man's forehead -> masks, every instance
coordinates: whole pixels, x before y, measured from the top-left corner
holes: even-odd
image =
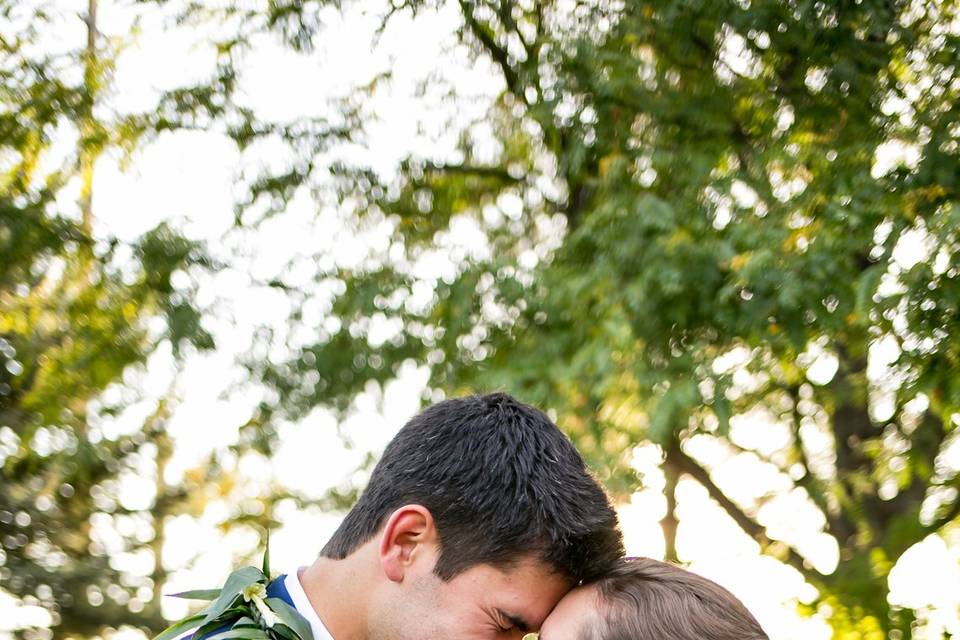
[[[499,573],[498,588],[490,596],[502,613],[505,619],[517,628],[531,631],[539,629],[549,613],[560,600],[572,588],[569,580],[553,571],[548,565],[540,562],[527,560],[508,568],[495,569]]]

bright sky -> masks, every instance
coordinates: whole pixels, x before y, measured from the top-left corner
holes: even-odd
[[[337,262],[347,262],[370,238],[345,237],[336,211],[322,210],[318,221],[315,204],[306,196],[239,246],[226,246],[218,241],[232,220],[233,184],[241,168],[286,161],[283,151],[265,146],[241,157],[229,142],[214,132],[166,134],[139,155],[131,168],[121,170],[113,158],[104,158],[97,166],[94,207],[97,233],[132,239],[163,220],[171,220],[195,237],[213,242],[235,265],[204,285],[201,302],[230,310],[234,319],[212,325],[219,345],[218,353],[192,357],[176,379],[169,352],[156,353],[145,377],[128,381],[145,389],[148,399],[102,429],[109,434],[135,429],[156,400],[174,383],[180,398],[169,427],[178,445],[166,479],[173,483],[211,451],[232,441],[258,399],[233,363],[261,322],[280,326],[286,315],[281,301],[251,285],[248,273],[263,277],[280,272],[292,256],[310,256],[325,248]],[[369,45],[377,11],[366,1],[367,15],[353,9],[345,19],[333,11],[315,55],[299,57],[265,41],[247,61],[243,82],[244,100],[263,116],[282,120],[324,113],[324,101],[390,67],[394,84],[376,100],[383,123],[374,128],[369,148],[350,152],[374,161],[385,173],[405,153],[448,154],[455,139],[438,125],[448,114],[413,97],[415,83],[435,69],[477,99],[460,103],[463,118],[476,117],[500,86],[485,65],[470,66],[463,51],[453,46],[458,13],[452,3],[438,13],[425,12],[414,21],[400,14],[375,50]],[[779,640],[818,640],[830,637],[823,620],[798,616],[795,602],[811,600],[814,592],[794,570],[759,554],[757,545],[744,535],[694,481],[683,480],[679,488],[679,553],[692,569],[728,587],[753,610],[772,638]],[[342,425],[323,410],[281,430],[281,447],[271,464],[251,457],[236,462],[248,477],[272,477],[292,488],[317,496],[350,478],[367,451],[379,452],[394,432],[418,409],[426,370],[411,365],[397,382],[359,397],[354,415]],[[201,34],[146,21],[141,38],[120,57],[114,106],[135,111],[149,106],[158,91],[203,78],[214,60]],[[232,566],[232,554],[257,548],[256,537],[235,532],[224,541],[216,526],[228,513],[224,504],[212,503],[198,522],[183,516],[169,524],[162,560],[172,574],[165,593],[218,585]],[[891,575],[891,600],[929,612],[931,638],[939,627],[960,635],[960,545],[934,536],[910,550]],[[630,555],[663,556],[663,539],[658,521],[666,510],[655,448],[639,448],[635,459],[647,485],[619,510]],[[836,565],[838,552],[833,540],[817,531],[817,516],[797,493],[783,495],[764,507],[763,519],[773,534],[795,542],[818,567],[828,570]],[[283,508],[283,527],[273,535],[273,566],[283,572],[311,562],[340,519],[334,515]],[[751,456],[734,457],[705,441],[692,444],[692,453],[719,466],[716,478],[739,498],[753,499],[756,486],[783,483]],[[734,425],[734,437],[751,446],[775,446],[780,434],[757,417],[746,417]],[[107,35],[127,34],[130,16],[113,2],[101,1],[100,28]],[[0,631],[43,618],[33,607],[14,611],[0,592]],[[82,22],[73,18],[46,46],[78,47],[86,38]],[[131,478],[119,499],[129,506],[149,504],[152,488]],[[163,609],[171,619],[185,614],[184,603],[170,598]],[[828,356],[812,374],[833,377]],[[78,2],[58,1],[64,12],[78,12]],[[64,207],[75,207],[75,192],[64,194]],[[139,633],[122,629],[115,637],[139,637]],[[146,562],[125,557],[130,566]],[[430,135],[417,134],[418,122]]]

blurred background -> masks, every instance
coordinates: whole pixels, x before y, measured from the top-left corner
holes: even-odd
[[[618,503],[629,553],[672,559],[725,585],[746,602],[775,640],[942,638],[960,636],[960,340],[960,162],[960,7],[953,0],[648,0],[456,0],[0,0],[0,638],[142,639],[187,613],[188,603],[162,595],[220,584],[234,564],[259,560],[262,534],[271,530],[275,571],[311,563],[393,433],[422,406],[452,395],[502,389],[546,410],[572,438]]]

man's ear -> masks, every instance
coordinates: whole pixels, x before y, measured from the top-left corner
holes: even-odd
[[[379,548],[379,559],[385,575],[393,582],[402,582],[412,564],[425,555],[429,555],[428,546],[437,544],[436,528],[430,511],[421,505],[411,504],[399,508],[391,514],[382,530]]]

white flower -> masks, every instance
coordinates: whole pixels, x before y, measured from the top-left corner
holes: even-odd
[[[261,614],[263,622],[269,627],[272,628],[277,623],[281,621],[278,615],[272,611],[262,598],[256,595],[251,599]]]
[[[249,602],[255,598],[266,598],[266,587],[260,582],[255,582],[243,588],[242,593],[244,601]]]
[[[245,602],[252,602],[260,613],[263,621],[269,627],[271,628],[281,620],[274,611],[269,608],[264,599],[267,595],[266,586],[260,582],[254,582],[246,587],[240,592]]]

